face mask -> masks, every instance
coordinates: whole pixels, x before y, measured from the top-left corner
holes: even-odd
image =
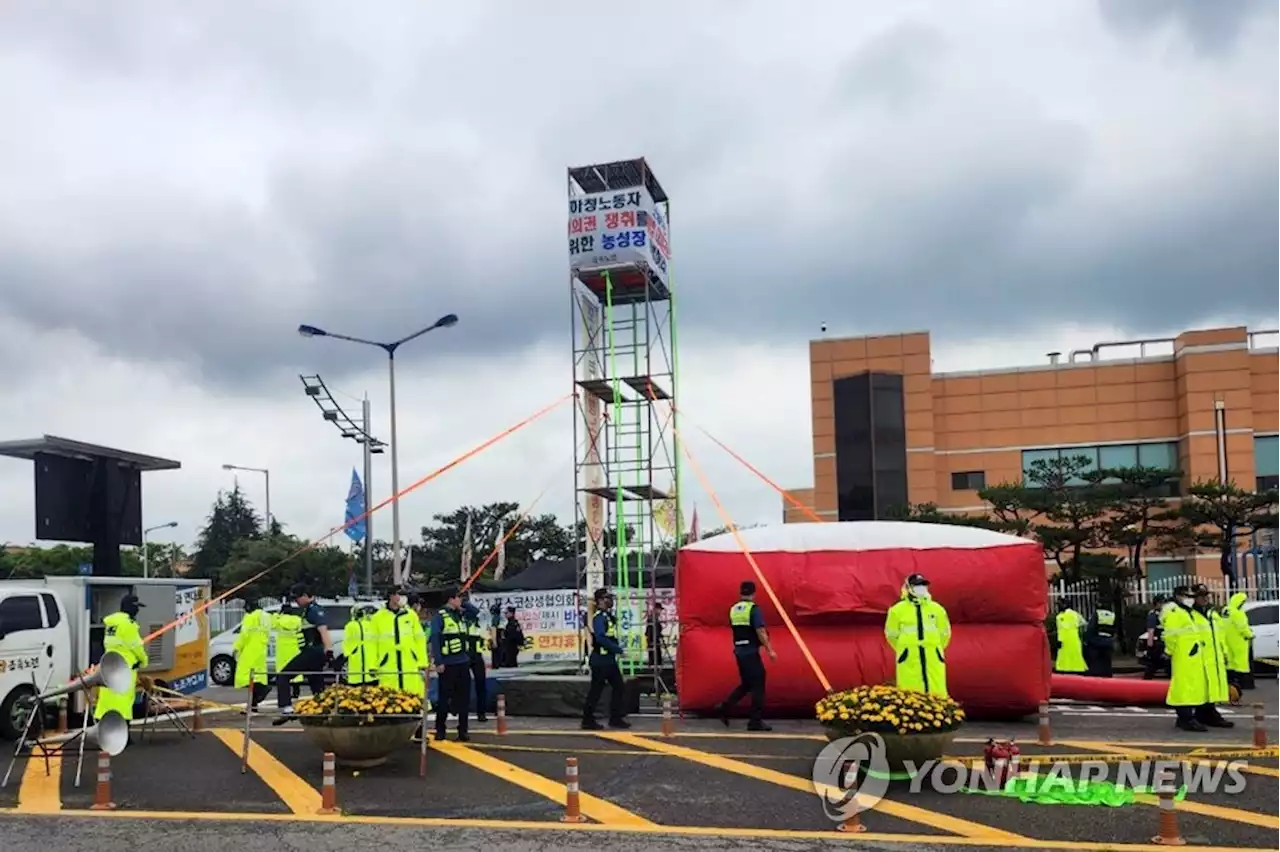
[[[918,585],[910,587],[910,592],[914,597],[922,599],[928,599],[930,596],[928,586]]]
[[[1194,603],[1194,599],[1187,597],[1182,597],[1178,599],[1179,604],[1185,607],[1191,607]]]

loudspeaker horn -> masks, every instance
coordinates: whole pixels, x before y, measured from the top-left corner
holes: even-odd
[[[107,711],[96,724],[84,730],[83,734],[86,740],[96,744],[100,750],[113,757],[123,752],[128,744],[129,734],[129,724],[118,711]],[[82,731],[71,731],[66,733],[40,739],[34,745],[49,746],[70,741],[81,735]]]
[[[109,651],[104,653],[95,671],[87,676],[78,676],[71,682],[61,687],[36,696],[35,701],[42,703],[62,695],[102,685],[111,692],[126,692],[130,689],[132,666],[119,652]]]

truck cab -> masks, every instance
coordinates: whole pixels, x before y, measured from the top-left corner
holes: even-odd
[[[72,645],[69,618],[60,598],[47,587],[38,583],[31,585],[0,585],[0,739],[14,739],[21,734],[26,720],[22,699],[40,694],[69,680],[72,673]]]

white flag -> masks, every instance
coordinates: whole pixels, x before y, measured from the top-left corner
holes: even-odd
[[[470,577],[472,569],[472,530],[471,515],[468,514],[463,538],[460,569],[460,581],[465,583]]]
[[[496,567],[494,573],[494,580],[499,581],[503,578],[505,570],[505,543],[506,537],[500,524],[499,528],[496,549],[497,553],[496,560]]]
[[[405,585],[409,584],[411,576],[411,566],[413,551],[413,546],[409,544],[406,548],[404,561],[401,570],[401,578],[398,585]]]

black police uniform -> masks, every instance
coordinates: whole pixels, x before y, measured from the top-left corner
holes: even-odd
[[[734,654],[741,682],[718,707],[722,721],[728,724],[728,715],[737,703],[747,696],[751,696],[749,728],[755,730],[768,730],[763,721],[763,711],[766,693],[766,671],[759,652],[761,647],[758,631],[764,624],[760,608],[752,601],[744,599],[735,604],[730,610],[730,620],[734,645]]]
[[[487,722],[487,674],[484,657],[484,646],[485,638],[482,631],[476,630],[479,626],[478,614],[464,613],[464,622],[468,631],[468,647],[470,662],[470,670],[475,689],[477,722]]]
[[[326,677],[321,671],[332,663],[331,658],[327,657],[318,628],[326,624],[326,610],[313,600],[300,612],[303,622],[301,634],[303,646],[297,656],[279,671],[277,677],[277,697],[279,708],[291,707],[292,699],[291,681],[298,673],[307,672],[304,676],[312,693],[317,695],[325,689]]]

